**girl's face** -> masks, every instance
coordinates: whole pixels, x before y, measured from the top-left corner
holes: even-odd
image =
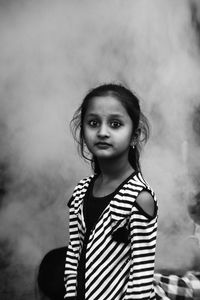
[[[111,159],[115,158],[116,159],[120,158],[127,159],[128,163],[128,158],[129,148],[132,142],[133,138],[133,123],[131,119],[126,110],[119,100],[112,96],[104,96],[100,97],[96,97],[90,100],[90,103],[83,120],[83,128],[84,140],[90,152],[99,160]]]

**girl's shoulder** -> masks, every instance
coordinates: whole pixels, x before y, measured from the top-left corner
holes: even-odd
[[[128,187],[133,187],[139,190],[141,189],[141,190],[143,189],[152,190],[152,189],[148,183],[144,178],[142,173],[138,171],[139,172],[134,172],[128,179],[126,182],[125,187],[130,188]]]
[[[151,218],[155,217],[157,212],[157,201],[156,196],[154,191],[147,181],[144,179],[143,175],[139,172],[135,178],[135,181],[137,185],[137,189],[138,191],[135,201],[136,204],[135,205],[141,209],[142,209],[143,212]]]
[[[74,189],[73,195],[77,190],[78,190],[82,188],[86,185],[89,185],[90,181],[94,178],[95,175],[93,174],[88,176],[87,176],[80,180],[76,185]]]
[[[155,200],[152,195],[149,191],[144,190],[139,193],[136,199],[136,203],[142,208],[144,212],[148,214],[149,216],[153,217],[155,214]]]
[[[74,198],[75,198],[78,193],[79,195],[81,191],[89,186],[89,184],[94,177],[95,175],[93,174],[88,176],[87,176],[81,179],[76,185],[73,192],[71,197],[69,201],[68,202],[68,207],[70,207],[72,203]]]

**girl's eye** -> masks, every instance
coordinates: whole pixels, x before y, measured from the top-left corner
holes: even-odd
[[[88,121],[89,126],[92,127],[96,127],[98,124],[99,123],[95,120],[92,120]]]
[[[122,125],[121,122],[117,121],[112,121],[110,124],[112,128],[118,128]]]

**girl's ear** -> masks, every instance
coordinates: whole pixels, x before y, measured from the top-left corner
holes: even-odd
[[[139,138],[141,134],[141,130],[139,127],[138,129],[134,131],[131,143],[130,145],[134,148],[135,146],[138,142]]]

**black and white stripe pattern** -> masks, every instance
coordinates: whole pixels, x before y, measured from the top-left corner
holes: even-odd
[[[111,201],[104,211],[90,235],[86,255],[86,264],[85,283],[86,291],[85,300],[144,300],[155,299],[153,287],[154,266],[157,226],[157,208],[154,217],[149,217],[139,206],[135,201],[139,193],[143,190],[148,190],[154,198],[157,207],[156,199],[153,191],[145,181],[140,173],[133,175],[120,189]],[[65,271],[65,283],[66,291],[65,298],[76,296],[76,282],[77,268],[86,228],[83,216],[83,200],[92,176],[91,176],[79,182],[74,191],[70,207],[69,222],[69,227],[70,239],[66,258]],[[122,228],[128,231],[128,238],[127,242],[115,240],[113,234]]]

